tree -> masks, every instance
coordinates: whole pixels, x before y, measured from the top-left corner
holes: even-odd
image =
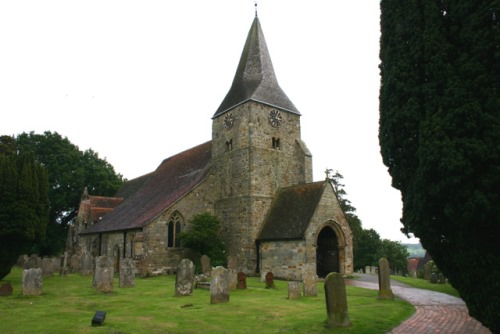
[[[399,242],[386,239],[382,239],[381,244],[380,257],[386,257],[389,262],[391,268],[395,271],[399,271],[406,272],[407,268],[409,253],[406,247]]]
[[[47,236],[43,243],[38,243],[33,251],[43,255],[56,255],[64,249],[67,232],[66,228],[68,223],[77,216],[82,190],[86,187],[92,192],[104,196],[113,196],[124,181],[122,175],[116,174],[113,167],[104,159],[100,159],[97,153],[91,150],[81,151],[65,137],[64,138],[56,132],[47,131],[43,134],[23,133],[17,136],[17,149],[21,152],[32,152],[36,159],[48,170],[50,207],[49,216],[49,223],[47,229]]]
[[[500,52],[499,12],[500,2],[467,0],[445,1],[430,0],[411,1],[381,0],[381,62],[380,117],[379,137],[383,161],[389,169],[393,186],[401,191],[403,203],[403,233],[412,233],[420,239],[422,244],[467,304],[470,313],[494,332],[500,332],[498,313],[500,306],[500,274],[497,263],[500,253],[497,243],[500,215],[499,195],[500,183],[500,120],[499,94]]]
[[[33,155],[28,153],[19,154],[15,148],[13,137],[3,136],[0,139],[0,245],[0,279],[7,275],[16,261],[18,256],[30,248],[32,243],[43,240],[48,220],[49,205],[48,194],[48,177],[47,170],[35,160]]]
[[[220,265],[222,266],[226,264],[225,246],[220,237],[220,222],[217,217],[209,213],[201,213],[194,216],[190,222],[191,226],[190,230],[180,234],[181,245],[190,249],[198,254],[199,256],[206,255],[211,259],[211,265],[216,266]]]

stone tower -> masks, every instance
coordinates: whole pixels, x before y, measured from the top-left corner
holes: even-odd
[[[256,15],[250,29],[231,88],[213,117],[212,132],[212,160],[215,164],[215,188],[219,190],[215,203],[215,212],[221,218],[228,255],[238,256],[241,269],[255,271],[256,255],[256,239],[272,201],[279,188],[312,182],[312,158],[306,146],[301,139],[300,128],[300,113],[279,86],[259,21]]]

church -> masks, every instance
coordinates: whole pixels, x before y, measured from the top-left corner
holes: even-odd
[[[306,266],[315,268],[319,277],[334,271],[347,276],[353,272],[352,234],[333,187],[328,180],[313,183],[312,168],[312,156],[301,136],[300,113],[278,84],[259,19],[256,15],[249,31],[231,87],[212,117],[212,140],[165,159],[152,173],[126,182],[114,198],[89,195],[85,190],[82,198],[79,213],[73,228],[73,247],[76,252],[89,252],[95,255],[113,256],[116,264],[123,258],[134,258],[138,274],[145,275],[151,272],[168,272],[175,269],[182,259],[192,257],[192,252],[179,242],[178,234],[191,229],[190,220],[197,214],[207,212],[217,216],[221,223],[221,238],[225,242],[227,255],[237,262],[238,270],[251,275],[271,271],[275,277],[300,280]]]

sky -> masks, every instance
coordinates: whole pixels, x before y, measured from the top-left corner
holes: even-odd
[[[54,0],[0,1],[0,135],[16,135],[23,132],[57,132],[82,150],[91,149],[107,160],[125,178],[132,179],[155,170],[162,160],[211,139],[211,118],[230,88],[247,35],[255,15],[254,0],[225,0],[141,1],[115,0]],[[378,0],[308,0],[260,0],[257,4],[258,15],[280,86],[301,113],[301,135],[313,156],[313,179],[317,181],[324,179],[326,169],[338,170],[343,176],[344,189],[365,229],[373,228],[385,239],[414,243],[419,239],[409,239],[400,232],[401,202],[400,192],[391,187],[391,179],[382,161],[378,139],[378,122],[380,10]]]

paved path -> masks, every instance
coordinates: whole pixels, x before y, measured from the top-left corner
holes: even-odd
[[[429,334],[433,333],[466,334],[491,334],[491,332],[479,322],[468,315],[468,310],[465,304],[461,299],[442,293],[409,287],[409,286],[391,279],[391,287],[394,294],[401,298],[406,300],[415,306],[416,311],[414,315],[389,332],[391,334],[407,334],[405,333],[418,334],[422,333]],[[378,290],[378,279],[377,275],[362,274],[356,274],[357,278],[346,280],[346,284]]]

